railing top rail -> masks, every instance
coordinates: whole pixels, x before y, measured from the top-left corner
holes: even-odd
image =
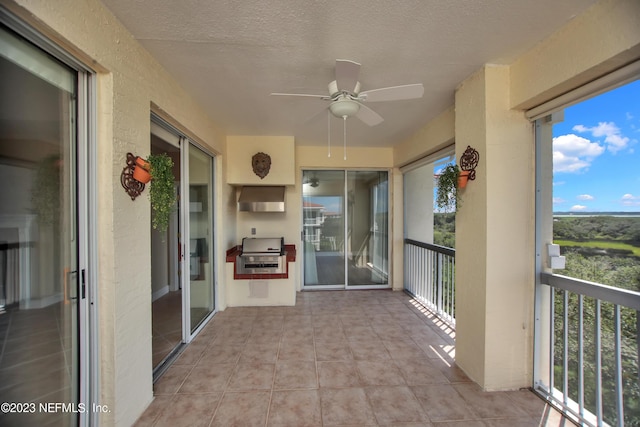
[[[557,274],[545,273],[540,274],[541,283],[580,294],[616,304],[622,306],[631,308],[640,312],[640,293],[625,289],[619,288]]]
[[[455,249],[442,246],[423,242],[405,238],[403,243],[409,244],[440,253],[454,257],[455,257]]]

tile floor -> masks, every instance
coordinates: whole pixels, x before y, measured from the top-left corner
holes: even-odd
[[[402,292],[382,291],[326,291],[298,293],[296,307],[238,307],[219,312],[155,385],[155,399],[137,422],[136,426],[406,426],[456,427],[539,426],[572,425],[529,391],[484,393],[456,367],[454,361],[454,333]]]

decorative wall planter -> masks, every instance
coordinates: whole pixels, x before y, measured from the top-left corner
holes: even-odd
[[[135,161],[136,165],[133,174],[133,178],[140,182],[144,184],[148,183],[151,179],[150,166],[149,162],[142,158],[138,156]]]
[[[163,232],[167,229],[171,214],[176,203],[175,180],[173,173],[173,161],[166,153],[152,154],[146,159],[127,152],[126,165],[121,174],[121,183],[127,194],[134,200],[144,191],[146,183],[152,180],[149,197],[154,214],[152,221],[153,228]]]
[[[126,158],[126,165],[123,169],[120,179],[121,179],[121,184],[127,194],[134,200],[143,192],[145,188],[145,184],[141,182],[134,178],[134,172],[136,168],[136,159],[138,158],[131,153],[127,153]]]
[[[465,188],[467,184],[469,179],[470,171],[461,170],[458,175],[458,188],[461,189]]]

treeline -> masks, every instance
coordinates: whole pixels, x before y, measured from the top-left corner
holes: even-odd
[[[555,240],[591,241],[592,240],[613,240],[620,241],[632,244],[636,246],[640,246],[640,217],[634,217],[593,216],[587,217],[572,217],[554,217],[554,222],[553,231]]]
[[[434,213],[434,244],[455,249],[455,213]]]

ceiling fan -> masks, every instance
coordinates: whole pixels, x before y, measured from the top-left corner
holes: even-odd
[[[348,60],[336,60],[335,71],[335,80],[328,84],[328,95],[283,93],[272,93],[271,96],[290,96],[318,98],[329,102],[328,111],[334,116],[343,119],[344,129],[345,160],[346,158],[346,119],[350,117],[355,116],[369,126],[379,125],[384,119],[376,112],[363,103],[404,100],[420,98],[424,95],[424,86],[420,83],[361,91],[361,86],[358,80],[361,64]],[[329,132],[330,134],[330,120],[328,120]],[[330,139],[329,141],[329,158],[330,156]]]

